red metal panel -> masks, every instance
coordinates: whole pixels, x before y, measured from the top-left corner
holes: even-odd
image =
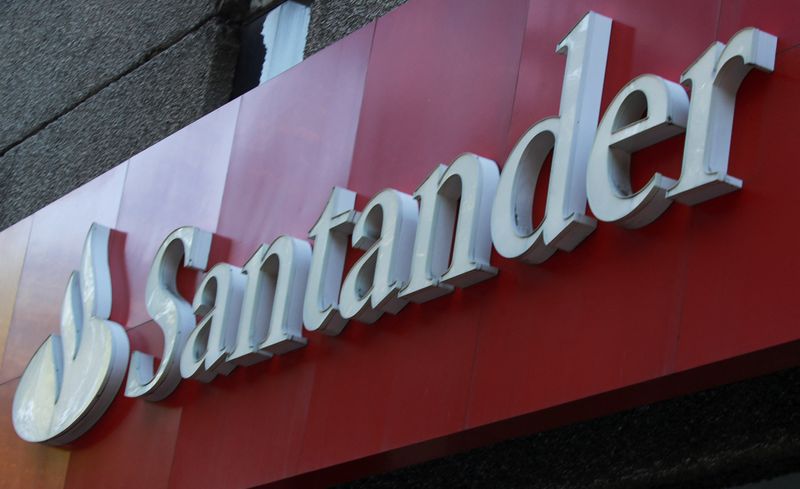
[[[181,226],[196,226],[211,232],[215,231],[220,209],[239,104],[238,98],[130,159],[117,228],[127,234],[125,246],[125,269],[130,297],[128,314],[119,319],[125,327],[133,327],[149,320],[144,303],[145,283],[156,251],[170,232]]]
[[[318,357],[314,388],[304,438],[302,455],[296,464],[296,474],[376,453],[386,451],[420,440],[435,438],[460,430],[464,425],[480,306],[474,295],[457,293],[433,307],[410,305],[396,317],[386,316],[373,326],[351,323],[344,334],[334,339],[318,339],[307,349]]]
[[[222,259],[241,266],[263,241],[267,243],[282,233],[305,238],[321,212],[333,186],[346,186],[351,161],[374,25],[371,24],[243,97],[218,229],[219,234],[230,239],[230,253]],[[210,385],[199,386],[196,394],[184,407],[171,482],[174,487],[217,487],[246,486],[282,478],[294,473],[300,453],[314,378],[318,368],[313,346],[261,365],[237,370],[228,378],[219,378]]]
[[[127,287],[115,289],[113,319],[131,328],[147,318],[143,303],[144,285],[152,257],[168,232],[181,225],[196,225],[211,230],[215,230],[238,108],[238,101],[230,104],[138,155],[112,172],[117,175],[114,206],[107,204],[103,188],[96,188],[105,180],[97,180],[80,189],[84,198],[68,209],[46,209],[35,215],[29,253],[39,252],[33,263],[44,270],[59,264],[59,253],[74,255],[69,271],[77,267],[88,224],[95,220],[127,233],[116,237],[125,247],[125,265],[112,268],[116,286],[120,281]],[[117,480],[139,487],[166,487],[181,410],[164,405],[125,399],[121,394],[102,419],[75,447],[68,480],[70,487],[106,486],[120,474],[131,472],[126,478]],[[29,323],[55,330],[68,271],[61,279],[50,279],[49,286],[58,290],[59,296],[55,306],[37,309],[27,305],[31,301],[24,295],[17,302],[17,308],[38,315]],[[132,347],[158,354],[161,340],[158,328],[151,322],[131,332]],[[86,225],[62,232],[74,214],[76,222],[87,221]],[[15,345],[15,351],[25,363],[32,353],[17,350]],[[153,345],[142,344],[141,338],[145,330]],[[37,237],[47,246],[40,251],[36,249]],[[104,218],[90,218],[99,212],[107,214]],[[55,316],[50,319],[40,319],[45,312]],[[27,333],[23,337],[30,342],[36,337]],[[142,426],[158,426],[155,430],[143,430]],[[37,236],[37,226],[41,226],[43,237]],[[23,362],[15,373],[19,375],[25,366]],[[139,451],[130,449],[138,446],[148,447]],[[22,280],[28,280],[26,266]],[[66,244],[63,240],[65,235],[71,238]],[[40,213],[45,213],[47,220],[40,218]],[[37,347],[44,335],[32,347]],[[100,458],[106,462],[98,465]]]
[[[673,2],[640,2],[629,0],[581,0],[569,1],[531,0],[513,116],[508,148],[512,147],[525,130],[538,120],[558,114],[561,86],[564,70],[564,56],[555,53],[555,47],[588,11],[594,11],[613,20],[602,107],[606,107],[620,89],[634,77],[646,73],[652,73],[677,82],[683,70],[701,54],[714,39],[721,0],[681,0]],[[670,22],[670,33],[664,33],[664,22]]]
[[[120,394],[100,421],[86,434],[69,447],[71,454],[64,487],[78,489],[91,487],[116,488],[143,488],[154,489],[167,487],[173,458],[185,393],[192,389],[190,384],[187,389],[179,389],[168,401],[155,403],[142,400],[125,398]],[[133,349],[153,353],[163,351],[163,337],[157,325],[151,321],[127,330]]]
[[[13,380],[0,385],[0,443],[0,483],[4,489],[61,489],[64,485],[65,478],[70,457],[70,452],[63,449],[25,442],[18,437],[12,427],[11,414],[11,407],[18,380]]]
[[[364,102],[349,186],[366,199],[384,188],[393,188],[412,193],[439,163],[448,164],[463,152],[472,152],[488,158],[499,159],[507,153],[505,145],[512,107],[528,0],[496,2],[477,0],[413,0],[378,21],[364,97]]]
[[[229,262],[242,265],[262,243],[268,243],[281,234],[305,238],[319,216],[334,186],[346,186],[349,173],[374,25],[370,24],[327,49],[243,96],[218,228],[219,235],[232,239]]]
[[[179,226],[194,225],[213,232],[216,228],[239,105],[238,100],[223,107],[132,158],[129,163],[117,229],[125,233],[125,266],[115,268],[114,273],[126,275],[127,294],[115,294],[115,310],[120,310],[120,301],[124,302],[119,319],[129,330],[132,350],[139,350],[159,356],[163,348],[163,339],[158,326],[148,320],[144,302],[145,283],[153,257],[167,234]],[[179,424],[183,396],[192,390],[192,384],[180,389],[166,402],[156,403],[124,398],[121,393],[98,424],[75,444],[67,480],[67,487],[109,486],[109,481],[115,481],[121,487],[167,487]]]
[[[480,297],[483,307],[468,425],[475,426],[557,405],[592,394],[647,380],[672,371],[678,330],[690,210],[677,204],[655,223],[641,230],[625,230],[611,224],[599,223],[596,231],[572,253],[560,252],[542,266],[529,266],[498,257],[494,258],[502,273],[488,285]],[[637,75],[652,72],[673,80],[712,43],[718,2],[714,1],[661,4],[619,0],[603,1],[551,2],[533,0],[530,8],[509,148],[525,129],[541,118],[557,115],[565,57],[554,53],[554,47],[586,12],[591,9],[614,19],[601,113],[623,86]],[[634,179],[644,182],[657,170],[676,176],[680,170],[682,139],[675,139],[639,154],[633,163]],[[681,36],[665,37],[660,27],[666,22],[681,26]],[[683,13],[691,8],[693,14],[689,20]]]
[[[778,36],[778,51],[780,52],[800,44],[800,31],[798,27],[800,23],[800,10],[795,0],[772,0],[768,1],[748,0],[725,0],[722,4],[717,35],[719,41],[724,43],[738,31],[745,27],[755,27]]]
[[[796,339],[798,335],[797,318],[800,313],[796,290],[800,267],[796,251],[800,245],[800,235],[793,226],[800,199],[795,185],[800,178],[800,168],[796,163],[797,128],[800,124],[799,111],[786,107],[800,107],[800,92],[796,83],[800,76],[800,52],[792,50],[778,56],[773,74],[751,73],[740,88],[734,125],[730,173],[744,180],[744,189],[739,193],[709,202],[695,209],[688,239],[692,242],[688,259],[678,360],[678,368],[684,369]]]
[[[95,222],[111,227],[115,226],[126,168],[123,164],[90,182],[34,214],[28,247],[22,272],[12,322],[9,330],[0,381],[4,381],[21,375],[32,355],[50,333],[58,332],[61,307],[68,278],[72,271],[78,268],[85,238],[91,224]]]
[[[439,163],[448,163],[467,150],[494,158],[504,153],[528,2],[440,1],[416,0],[378,20],[349,187],[358,192],[363,201],[387,186],[411,193]],[[386,314],[374,327],[352,323],[341,338],[322,338],[307,348],[319,357],[302,456],[295,471],[302,472],[458,431],[464,426],[482,294],[486,287],[478,286],[422,306],[410,305],[394,318]]]
[[[0,235],[0,275],[3,279],[0,283],[0,352],[4,352],[18,289],[19,280],[27,247],[32,222],[32,218],[29,217],[4,230]],[[0,363],[1,363],[3,353],[0,353]]]
[[[278,359],[273,359],[259,365],[238,369],[228,377],[219,377],[210,385],[187,383],[180,389],[192,389],[191,395],[180,395],[183,411],[170,480],[170,487],[182,488],[249,487],[266,481],[277,480],[293,474],[291,468],[298,456],[307,419],[311,387],[318,367],[309,358],[305,349]]]

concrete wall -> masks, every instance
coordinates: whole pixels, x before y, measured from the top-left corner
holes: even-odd
[[[238,46],[235,20],[244,7],[232,0],[178,0],[166,2],[131,0],[125,2],[46,0],[3,2],[0,8],[0,103],[4,110],[0,114],[0,229],[13,223],[228,101]]]
[[[0,135],[0,150],[4,151],[42,128],[121,77],[129,73],[209,20],[216,10],[214,0],[162,2],[158,3],[139,0],[116,2],[52,0],[4,2],[0,16],[0,44],[3,54],[0,60],[0,100],[4,109],[1,118],[3,131]]]
[[[14,223],[228,101],[230,97],[238,51],[238,28],[242,20],[279,3],[273,0],[191,0],[106,2],[101,0],[14,0],[0,3],[0,144],[0,230]],[[406,0],[319,0],[312,5],[312,18],[306,54],[311,54],[373,20]]]

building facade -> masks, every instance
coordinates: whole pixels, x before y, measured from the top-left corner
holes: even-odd
[[[662,4],[628,1],[450,0],[318,0],[310,4],[229,0],[167,3],[9,2],[0,9],[0,96],[6,109],[0,115],[2,293],[2,467],[3,487],[342,487],[779,488],[798,486],[800,442],[797,303],[793,293],[794,249],[792,137],[798,89],[796,54],[800,9],[792,2],[707,0]],[[749,27],[777,37],[773,70],[752,70],[737,86],[728,171],[745,182],[742,190],[691,207],[676,203],[651,225],[630,231],[602,221],[585,243],[535,266],[493,253],[499,276],[442,298],[410,306],[369,326],[355,321],[336,337],[307,331],[307,346],[205,383],[184,380],[173,395],[158,403],[123,395],[124,384],[97,426],[64,447],[20,441],[12,426],[12,402],[26,366],[49,333],[57,333],[69,271],[79,269],[82,245],[93,221],[111,228],[110,263],[113,296],[110,319],[125,327],[131,348],[159,357],[166,342],[145,303],[146,276],[160,244],[178,226],[195,226],[215,234],[208,265],[226,262],[241,268],[259,246],[285,233],[306,240],[334,185],[356,191],[355,209],[362,210],[386,187],[411,195],[439,164],[452,165],[462,153],[474,153],[505,168],[516,144],[537,121],[562,114],[565,54],[554,49],[591,10],[613,21],[600,88],[600,118],[631,80],[649,72],[676,83],[700,56]],[[687,141],[679,134],[633,155],[630,184],[645,187],[655,171],[678,178]],[[533,186],[533,223],[543,219],[551,173]],[[180,272],[177,290],[190,301],[204,274]],[[344,275],[362,255],[350,250]],[[657,115],[647,106],[641,120]],[[686,83],[694,101],[699,89]]]

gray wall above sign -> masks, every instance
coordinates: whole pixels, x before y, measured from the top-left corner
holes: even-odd
[[[238,78],[241,71],[240,34],[245,41],[248,24],[274,10],[268,23],[267,76],[271,77],[392,9],[405,0],[319,0],[310,3],[269,0],[213,0],[157,2],[134,0],[110,4],[99,0],[10,0],[0,4],[0,105],[0,181],[0,229],[4,229],[190,123],[258,84],[264,62],[263,53],[243,57],[257,60],[251,84],[242,88]],[[258,42],[263,44],[260,25]]]

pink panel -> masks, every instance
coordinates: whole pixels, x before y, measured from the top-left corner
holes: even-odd
[[[512,127],[508,144],[510,150],[526,129],[541,119],[558,115],[561,86],[566,56],[555,53],[555,47],[587,12],[593,11],[613,19],[611,40],[604,88],[603,109],[607,106],[619,90],[634,77],[646,73],[652,73],[677,82],[682,72],[706,49],[714,39],[720,0],[682,0],[667,2],[639,2],[631,0],[582,0],[556,2],[545,0],[531,0],[519,79],[517,86]],[[674,19],[676,29],[673,36],[664,35],[664,19]]]
[[[127,166],[125,162],[34,214],[28,247],[22,273],[2,367],[2,381],[21,375],[31,356],[50,333],[58,332],[61,307],[64,293],[70,273],[78,267],[86,235],[92,223],[96,222],[111,227],[115,226]],[[124,296],[118,289],[115,293],[115,301]]]
[[[448,164],[465,151],[498,160],[504,153],[518,69],[527,4],[527,0],[497,2],[478,0],[414,0],[379,20],[374,43],[349,187],[366,198],[388,187],[412,192],[439,163]]]
[[[26,442],[18,438],[12,426],[11,414],[13,398],[18,382],[14,380],[0,385],[0,453],[0,480],[3,489],[61,489],[64,485],[65,478],[71,453],[67,450]]]
[[[371,24],[243,96],[218,228],[219,234],[232,238],[230,263],[242,265],[262,243],[269,243],[281,233],[304,238],[319,216],[333,186],[346,186],[350,167],[374,25]]]
[[[800,303],[797,299],[797,278],[800,274],[800,262],[797,258],[797,250],[800,246],[800,232],[793,226],[800,200],[796,187],[800,177],[800,168],[797,164],[797,129],[800,125],[800,113],[785,107],[800,107],[800,93],[796,87],[800,75],[800,52],[793,50],[778,56],[775,74],[751,73],[742,85],[737,101],[730,166],[730,173],[745,180],[743,190],[733,195],[703,204],[694,210],[690,236],[692,247],[689,256],[678,364],[679,368],[688,368],[795,339],[798,335],[797,318],[800,313]]]
[[[0,352],[4,351],[18,289],[18,285],[26,252],[32,221],[30,217],[17,223],[0,233],[0,273],[0,315]],[[4,354],[0,353],[0,363]]]
[[[280,234],[289,234],[304,238],[320,214],[334,185],[346,186],[361,103],[361,97],[374,28],[371,24],[247,94],[243,98],[218,230],[221,235],[232,238],[230,253],[226,260],[240,265],[264,242],[269,242]],[[228,378],[219,378],[210,385],[195,385],[198,394],[184,408],[171,483],[177,487],[216,487],[247,486],[293,474],[299,454],[316,367],[313,357],[305,356],[306,349],[261,365],[238,370]],[[240,451],[229,450],[231,446],[248,447]],[[219,441],[211,445],[205,442],[210,437]]]
[[[751,0],[725,0],[722,5],[717,36],[719,41],[726,43],[730,37],[743,28],[748,27],[754,27],[778,36],[778,50],[782,51],[800,44],[800,31],[797,27],[800,23],[800,11],[795,0],[771,0],[767,1]]]
[[[237,99],[131,158],[120,210],[118,229],[127,234],[125,248],[125,270],[128,280],[130,302],[128,311],[123,311],[119,320],[127,327],[133,327],[149,319],[144,304],[146,278],[157,250],[169,233],[180,226],[196,226],[211,232],[215,231],[220,209],[239,104]]]
[[[469,382],[472,371],[476,332],[480,322],[481,298],[487,287],[480,285],[439,300],[437,304],[409,305],[397,316],[385,315],[375,326],[351,323],[344,334],[336,338],[319,338],[307,348],[309,355],[316,355],[317,370],[301,456],[296,466],[299,473],[389,450],[415,442],[439,437],[463,429],[469,395]]]
[[[494,158],[504,153],[527,7],[525,0],[508,2],[416,0],[378,20],[349,188],[357,191],[364,201],[386,186],[412,192],[438,163],[447,163],[467,150]],[[386,316],[373,326],[351,324],[344,336],[335,339],[323,338],[311,345],[319,359],[299,473],[457,431],[464,427],[477,330],[488,285],[479,285],[427,304],[407,306],[397,317]]]
[[[185,381],[185,387],[195,390],[190,398],[186,396],[170,482],[171,488],[211,488],[250,487],[267,481],[280,479],[291,474],[301,448],[302,436],[308,421],[308,404],[317,367],[301,350],[294,354],[271,360],[259,365],[238,369],[227,378],[219,377],[207,386]]]
[[[468,425],[474,426],[542,409],[660,376],[671,371],[680,312],[679,294],[685,258],[685,234],[689,217],[685,209],[676,209],[643,231],[633,232],[608,226],[599,228],[590,239],[572,254],[556,254],[547,264],[533,267],[498,259],[496,263],[502,270],[501,276],[489,286],[480,300],[484,303]]]
[[[114,488],[167,488],[181,414],[181,394],[183,390],[179,389],[169,400],[155,403],[142,400],[126,398],[120,393],[100,421],[85,435],[70,446],[71,457],[64,487],[79,489],[91,487]],[[158,326],[151,321],[128,330],[132,348],[154,354],[163,351],[163,340]]]
[[[680,292],[684,276],[690,209],[676,205],[653,225],[637,231],[625,230],[611,224],[599,223],[597,231],[572,253],[560,252],[542,266],[530,266],[496,257],[501,275],[489,284],[481,300],[484,304],[468,423],[474,426],[542,409],[672,372],[680,314]],[[587,11],[593,10],[614,19],[602,109],[630,79],[650,71],[674,80],[712,42],[718,6],[717,1],[650,3],[627,0],[552,2],[532,0],[530,10],[508,151],[527,128],[541,118],[557,115],[565,58],[553,49]],[[646,182],[656,169],[672,174],[679,173],[683,139],[676,138],[636,155],[633,173],[636,182]],[[662,26],[665,22],[681,26],[681,36],[664,37]]]

